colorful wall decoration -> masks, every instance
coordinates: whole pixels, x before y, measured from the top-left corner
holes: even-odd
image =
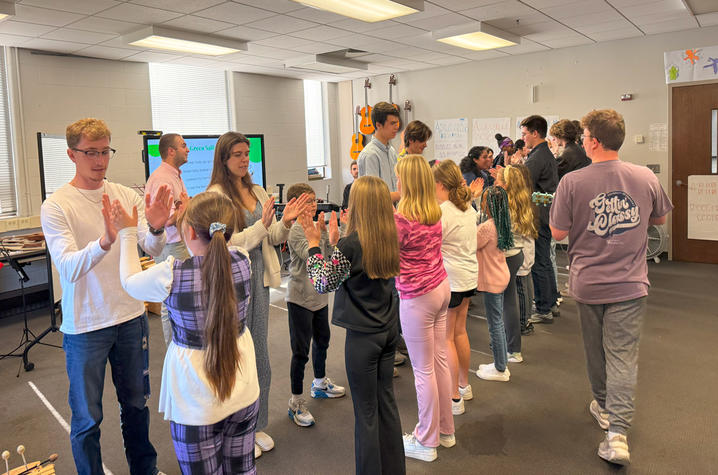
[[[664,65],[666,81],[667,84],[674,83],[718,79],[718,46],[678,50],[664,53]]]

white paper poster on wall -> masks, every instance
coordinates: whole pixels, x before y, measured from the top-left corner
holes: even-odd
[[[718,175],[692,175],[688,177],[688,193],[687,234],[688,239],[694,239],[718,241]]]
[[[648,149],[652,152],[667,152],[668,134],[667,123],[655,123],[649,125]]]
[[[493,146],[496,142],[495,135],[498,133],[504,136],[510,136],[511,121],[510,117],[504,117],[502,118],[487,118],[473,119],[472,136],[472,146]]]
[[[468,118],[457,118],[455,119],[448,119],[436,120],[434,124],[434,141],[434,159],[443,160],[448,158],[452,159],[458,163],[468,152]]]
[[[559,121],[559,115],[543,115],[547,122],[547,135],[552,125]],[[517,117],[515,124],[516,126],[516,136],[512,139],[515,140],[521,139],[521,123],[527,116]]]
[[[673,51],[664,53],[664,68],[666,84],[684,82],[714,79],[718,79],[718,46],[710,46],[706,47],[686,49]]]

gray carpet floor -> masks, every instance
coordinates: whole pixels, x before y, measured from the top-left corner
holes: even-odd
[[[538,326],[535,334],[523,339],[524,364],[511,364],[511,382],[505,383],[483,381],[470,374],[475,399],[466,403],[466,414],[455,417],[457,445],[451,449],[439,448],[439,458],[431,464],[407,459],[408,473],[456,474],[471,473],[520,474],[565,473],[718,473],[718,395],[718,354],[715,343],[718,333],[718,266],[667,262],[649,263],[651,288],[641,343],[636,417],[629,438],[632,466],[620,469],[609,465],[595,455],[603,434],[587,411],[590,395],[575,303],[568,297],[561,306],[561,316],[551,325]],[[284,295],[281,290],[271,292],[270,351],[273,372],[268,433],[275,438],[276,448],[257,459],[258,472],[276,474],[318,474],[353,473],[353,414],[350,396],[336,400],[309,400],[309,407],[318,422],[312,428],[299,428],[287,418],[286,404],[290,395],[289,376],[290,353]],[[37,368],[16,377],[20,360],[13,358],[0,361],[0,449],[12,451],[11,467],[21,464],[14,447],[24,443],[29,460],[42,460],[52,453],[58,453],[57,474],[75,473],[68,436],[58,419],[70,422],[63,351],[39,345],[29,353]],[[113,474],[129,473],[123,453],[116,399],[108,373],[105,390],[102,432],[103,462]],[[151,438],[158,452],[158,468],[169,474],[179,474],[169,434],[169,425],[157,411],[157,397],[149,400],[151,415]],[[491,360],[481,298],[473,301],[467,326],[472,346],[472,369]],[[407,363],[394,383],[404,431],[411,431],[418,418],[411,368]],[[153,394],[159,394],[164,348],[159,317],[151,315],[151,373]],[[333,326],[327,373],[339,384],[346,385],[343,351],[345,331]],[[21,336],[22,321],[18,316],[0,320],[0,354],[13,348]],[[41,311],[33,312],[29,326],[37,332],[47,326],[48,316]],[[44,342],[61,344],[60,333],[49,335]],[[309,385],[312,377],[310,362],[305,379]],[[45,398],[46,405],[32,386]]]

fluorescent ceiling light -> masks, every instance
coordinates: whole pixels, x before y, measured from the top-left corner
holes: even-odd
[[[285,68],[309,70],[335,74],[339,74],[361,70],[368,70],[368,63],[355,60],[338,57],[330,54],[315,54],[292,59],[286,60],[285,64]]]
[[[292,0],[298,3],[311,7],[332,12],[341,15],[367,22],[374,22],[386,20],[415,13],[424,10],[424,4],[423,0]]]
[[[229,38],[208,34],[201,34],[189,31],[172,29],[153,25],[123,36],[123,41],[129,44],[150,49],[158,49],[205,55],[217,56],[249,49],[246,42]]]
[[[449,27],[438,30],[432,32],[432,37],[436,40],[451,45],[467,49],[476,50],[485,50],[506,47],[515,45],[520,42],[520,37],[506,32],[482,22],[476,22],[467,24]]]
[[[0,21],[3,21],[11,16],[15,16],[16,12],[15,11],[15,2],[0,1]]]

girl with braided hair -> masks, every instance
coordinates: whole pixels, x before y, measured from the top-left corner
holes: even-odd
[[[507,350],[506,335],[503,320],[503,293],[509,283],[510,275],[504,252],[514,247],[507,195],[504,189],[498,186],[491,186],[484,190],[480,199],[481,212],[487,219],[477,228],[477,258],[479,265],[477,288],[483,295],[494,363],[481,365],[475,374],[481,379],[497,381],[509,381],[510,373],[507,367]]]

